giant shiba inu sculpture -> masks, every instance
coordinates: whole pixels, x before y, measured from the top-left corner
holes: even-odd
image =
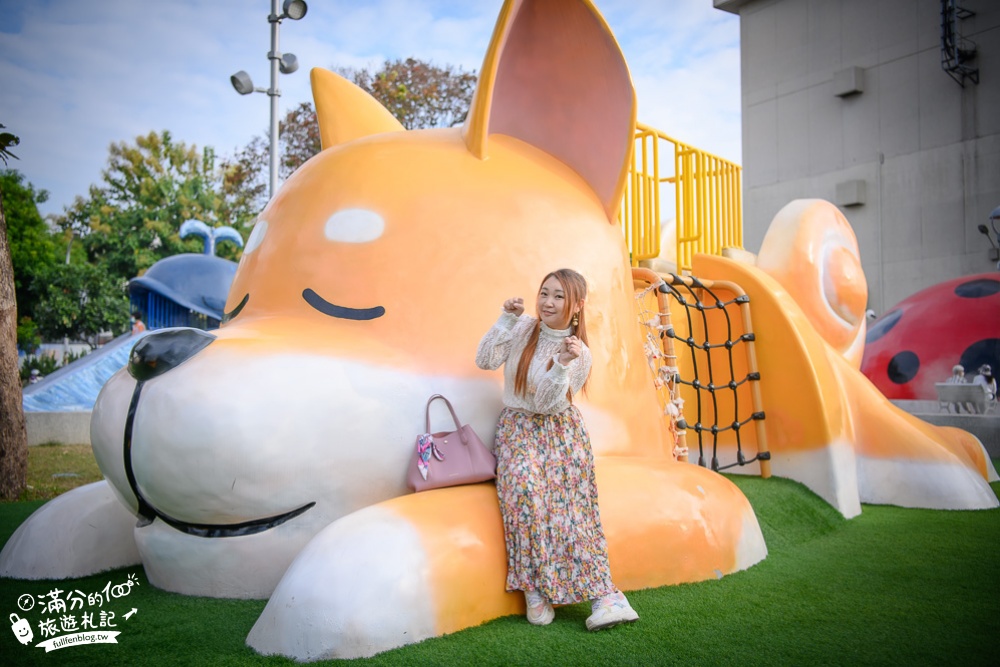
[[[412,494],[406,488],[406,468],[428,396],[442,392],[485,441],[491,443],[502,396],[501,375],[483,373],[473,364],[477,344],[510,294],[530,295],[548,271],[566,265],[589,280],[588,325],[594,362],[588,392],[576,398],[591,434],[613,579],[624,590],[711,578],[749,567],[767,554],[756,519],[744,496],[727,479],[694,465],[677,463],[645,357],[624,241],[614,221],[628,167],[635,125],[635,98],[626,65],[606,25],[588,0],[507,0],[501,10],[468,118],[462,128],[407,132],[370,96],[331,72],[313,71],[313,86],[324,149],[291,177],[261,215],[249,240],[226,304],[227,321],[217,333],[173,329],[151,333],[134,349],[129,366],[106,383],[93,414],[92,443],[106,481],[77,489],[45,505],[20,527],[0,554],[0,575],[25,578],[74,577],[141,562],[154,586],[191,595],[271,598],[246,641],[258,651],[302,660],[364,656],[523,610],[523,596],[504,593],[506,559],[496,491],[490,483]],[[964,433],[937,429],[893,410],[856,369],[864,334],[857,244],[827,207],[799,202],[783,214],[757,266],[706,256],[695,257],[695,275],[738,283],[752,298],[773,471],[802,481],[850,517],[864,501],[960,509],[997,505],[986,479],[996,476],[978,441]]]
[[[406,467],[428,395],[443,392],[488,443],[501,407],[501,378],[474,367],[475,347],[509,293],[531,293],[546,272],[563,265],[579,270],[589,281],[588,316],[594,362],[588,393],[577,401],[591,431],[610,559],[616,583],[627,589],[710,578],[751,566],[767,553],[753,512],[739,490],[721,476],[671,459],[672,445],[643,355],[625,246],[615,219],[630,159],[635,119],[635,95],[620,50],[600,16],[587,0],[511,0],[503,5],[467,121],[462,128],[406,132],[374,99],[335,74],[314,70],[313,82],[324,150],[295,173],[261,214],[244,252],[218,333],[164,329],[135,346],[129,366],[106,383],[94,412],[91,439],[106,480],[55,500],[26,522],[5,549],[3,571],[7,576],[63,577],[141,561],[153,585],[186,594],[232,597],[272,597],[247,640],[256,650],[306,659],[365,655],[523,610],[522,596],[504,593],[505,560],[502,527],[492,483],[414,494],[405,488]],[[62,544],[41,546],[58,534]]]

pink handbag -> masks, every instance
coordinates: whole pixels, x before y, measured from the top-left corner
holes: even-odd
[[[417,492],[444,487],[476,483],[495,478],[496,459],[469,425],[461,425],[451,404],[443,395],[435,394],[428,401],[425,410],[425,432],[417,437],[407,474],[407,481],[410,488]],[[437,399],[443,400],[448,407],[456,428],[454,432],[430,433],[430,404]]]

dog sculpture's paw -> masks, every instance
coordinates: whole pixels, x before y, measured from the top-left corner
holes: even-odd
[[[523,595],[506,592],[507,561],[502,522],[494,485],[486,483],[401,496],[363,509],[339,519],[318,534],[291,564],[246,640],[260,654],[278,654],[302,661],[362,657],[480,624],[496,617],[525,612]],[[597,461],[597,477],[601,492],[601,511],[613,577],[622,588],[633,589],[720,577],[750,567],[767,556],[763,538],[749,502],[729,480],[702,468],[654,459],[619,458]]]
[[[114,494],[107,482],[102,480],[64,493],[41,507],[22,523],[8,541],[0,555],[0,576],[22,579],[59,579],[80,577],[112,569],[138,564],[141,560],[133,536],[136,519]]]
[[[290,566],[246,640],[249,645],[262,654],[279,654],[306,661],[363,657],[473,625],[489,618],[523,611],[521,596],[504,593],[504,558],[502,524],[492,483],[437,490],[393,499],[346,515],[318,533]]]

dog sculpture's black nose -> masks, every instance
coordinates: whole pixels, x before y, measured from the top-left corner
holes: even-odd
[[[191,328],[170,328],[148,334],[135,345],[131,353],[128,364],[128,371],[136,380],[146,381],[163,374],[179,365],[209,345],[217,337],[205,331]]]

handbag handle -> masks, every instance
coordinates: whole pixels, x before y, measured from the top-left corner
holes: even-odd
[[[431,433],[429,410],[432,402],[438,398],[444,401],[453,418],[456,430],[460,436],[463,444],[468,445],[467,436],[462,430],[462,426],[449,400],[441,394],[433,394],[428,401],[425,410],[425,433]]]

